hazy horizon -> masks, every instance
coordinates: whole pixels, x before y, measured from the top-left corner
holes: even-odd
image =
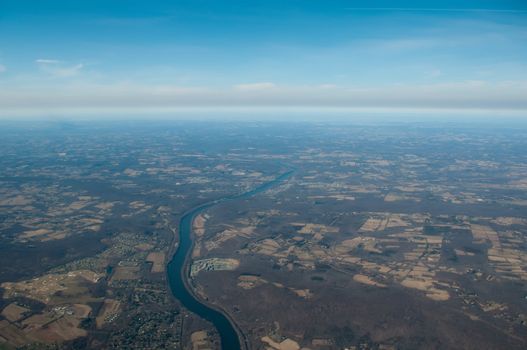
[[[209,1],[144,2],[140,1],[88,1],[74,2],[53,0],[43,3],[32,1],[3,1],[0,22],[0,119],[65,117],[78,118],[168,116],[233,113],[269,118],[278,111],[294,114],[354,116],[364,114],[376,116],[391,113],[400,115],[453,116],[461,115],[524,118],[527,114],[527,3],[519,1],[430,1],[424,5],[416,1],[377,1],[374,7],[365,1],[231,1],[227,2]]]

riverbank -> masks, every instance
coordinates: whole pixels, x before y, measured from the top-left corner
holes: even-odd
[[[249,346],[248,340],[230,315],[220,307],[202,299],[197,295],[189,282],[189,277],[191,257],[191,252],[194,245],[193,234],[193,222],[195,217],[205,210],[211,207],[224,202],[250,197],[266,190],[280,183],[291,175],[292,170],[279,176],[273,180],[263,184],[249,191],[240,194],[214,200],[197,206],[184,213],[179,222],[179,242],[176,249],[173,241],[171,250],[176,250],[167,266],[167,281],[174,297],[180,301],[182,305],[192,312],[213,324],[219,333],[221,342],[222,349],[234,350],[238,349],[243,350],[248,350]]]

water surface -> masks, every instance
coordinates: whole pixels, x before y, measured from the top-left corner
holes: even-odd
[[[167,266],[168,279],[171,290],[173,294],[187,309],[212,323],[220,334],[222,350],[235,350],[242,349],[236,326],[224,313],[201,302],[188,288],[184,280],[189,278],[189,270],[187,265],[190,261],[189,255],[192,249],[193,244],[192,225],[194,217],[209,208],[224,202],[247,198],[267,190],[288,178],[293,173],[290,171],[245,193],[223,198],[203,204],[189,211],[181,218],[179,227],[180,233],[178,249]]]

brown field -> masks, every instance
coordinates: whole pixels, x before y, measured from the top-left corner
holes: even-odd
[[[121,305],[119,301],[111,299],[105,299],[104,304],[96,318],[96,322],[97,328],[102,328],[103,325],[107,322],[108,318],[119,313],[120,305]]]
[[[265,239],[259,242],[255,252],[260,254],[267,255],[273,255],[280,248],[280,244],[274,240],[272,239]]]
[[[501,247],[499,238],[497,233],[491,228],[487,226],[481,225],[471,224],[471,228],[475,243],[485,243],[488,241],[491,243],[493,248],[500,249]]]
[[[352,250],[356,249],[359,245],[362,246],[365,251],[376,253],[382,253],[382,251],[377,248],[377,240],[373,237],[355,237],[355,238],[343,241],[338,245],[334,249],[335,253],[338,255],[347,253]]]
[[[389,220],[389,218],[369,218],[362,226],[359,231],[362,232],[368,232],[381,231],[385,230]]]
[[[38,230],[25,231],[21,236],[20,234],[19,238],[24,239],[32,238],[40,236],[47,235],[53,231],[46,229],[36,229]]]
[[[63,340],[72,340],[79,337],[85,336],[87,335],[87,331],[78,327],[80,323],[80,320],[76,318],[68,316],[65,316],[50,324],[47,328],[47,330],[53,332],[59,336]]]
[[[72,310],[75,317],[80,318],[84,318],[88,317],[92,309],[89,305],[83,304],[73,304],[71,307]]]
[[[134,280],[139,278],[140,267],[138,266],[117,266],[111,278],[110,282],[122,280]]]
[[[271,282],[257,276],[249,275],[239,275],[237,286],[243,289],[247,290],[252,289],[259,286],[270,283]],[[299,297],[305,299],[309,299],[313,298],[313,293],[308,289],[297,289],[288,287],[288,289]],[[273,285],[278,288],[287,288],[283,284],[277,283],[271,283]]]
[[[47,313],[37,314],[32,316],[26,319],[22,322],[22,324],[25,328],[27,330],[37,329],[43,327],[43,326],[52,322],[61,316],[50,312],[45,312]]]
[[[205,230],[204,226],[207,219],[208,218],[204,215],[200,214],[195,217],[193,223],[193,230],[196,236],[200,237],[204,234]]]
[[[12,324],[11,324],[6,320],[0,320],[0,337],[4,338],[8,342],[16,346],[21,346],[27,343],[25,334],[19,328]]]
[[[403,196],[393,193],[389,193],[384,197],[384,201],[387,202],[392,202],[402,200],[404,200],[408,197]]]
[[[36,341],[46,343],[59,342],[71,340],[87,335],[87,331],[83,329],[79,328],[80,323],[84,318],[88,317],[91,311],[91,307],[84,304],[74,304],[72,305],[63,305],[54,307],[51,311],[46,312],[32,316],[22,322],[23,327],[23,331],[27,336],[26,341]]]
[[[406,287],[419,290],[424,291],[426,296],[431,299],[437,301],[447,301],[450,297],[448,291],[436,288],[435,289],[435,284],[433,279],[425,277],[420,278],[408,278],[404,279],[400,284]]]
[[[14,322],[20,320],[26,312],[31,311],[28,309],[20,306],[14,303],[12,303],[3,309],[1,315],[5,317],[8,321]]]
[[[66,209],[67,210],[72,211],[79,210],[85,207],[90,204],[88,201],[79,200],[81,201],[76,201],[70,204]]]
[[[206,331],[197,331],[191,334],[192,350],[208,350],[212,349],[212,345]]]
[[[152,266],[151,271],[153,273],[160,273],[165,271],[165,253],[163,252],[153,252],[148,255],[146,260],[149,262],[152,262]]]
[[[237,285],[241,288],[246,289],[251,289],[263,284],[268,283],[268,281],[257,276],[249,275],[241,275],[238,277],[238,281]]]
[[[87,295],[88,289],[82,285],[86,283],[96,283],[99,279],[101,275],[88,270],[78,270],[62,274],[49,274],[29,280],[18,282],[6,282],[1,284],[1,287],[5,289],[4,297],[12,297],[21,294],[29,298],[37,300],[46,303],[61,303],[63,298],[74,297],[79,297],[82,295]],[[56,295],[61,291],[61,296]]]
[[[201,256],[201,242],[199,242],[197,241],[194,246],[192,253],[192,258],[197,258]]]
[[[244,226],[246,227],[232,228],[228,229],[221,232],[216,235],[211,239],[204,242],[205,248],[209,251],[221,247],[223,243],[233,238],[240,236],[240,237],[249,238],[253,233],[255,229],[255,226]]]
[[[396,215],[391,215],[388,223],[386,227],[386,228],[399,227],[404,227],[408,226],[408,222],[404,221],[399,215],[395,214]]]
[[[324,225],[308,223],[303,226],[298,232],[298,233],[303,234],[311,234],[322,233],[320,234],[329,233],[335,233],[339,232],[339,228],[335,227],[332,227]]]
[[[28,335],[35,340],[46,343],[51,343],[59,341],[66,341],[75,339],[79,337],[87,336],[87,331],[78,327],[81,320],[71,316],[62,316],[54,321],[28,332]]]
[[[384,288],[387,287],[385,284],[379,283],[373,280],[369,277],[365,275],[359,274],[357,274],[353,276],[353,280],[360,283],[373,286]]]
[[[94,206],[97,208],[103,210],[108,210],[112,208],[115,204],[116,203],[108,202],[102,202],[104,203],[100,203]]]
[[[146,243],[140,243],[135,246],[135,248],[141,251],[147,251],[152,249],[153,247],[153,245]]]
[[[261,341],[267,344],[272,348],[270,349],[283,350],[300,350],[300,348],[299,344],[295,341],[288,338],[279,343],[275,341],[268,336],[263,336],[265,337],[262,337]]]
[[[290,290],[298,296],[305,299],[310,299],[313,297],[313,293],[308,289],[299,289],[289,288]]]

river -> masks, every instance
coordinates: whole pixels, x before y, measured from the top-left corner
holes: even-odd
[[[240,330],[231,318],[221,310],[202,301],[200,301],[190,288],[188,282],[189,274],[190,254],[192,250],[193,244],[192,224],[195,216],[209,208],[224,202],[247,198],[269,189],[280,183],[292,175],[292,170],[281,175],[273,180],[263,184],[251,190],[240,194],[222,198],[197,206],[184,214],[180,221],[179,230],[180,234],[179,239],[179,245],[177,250],[168,264],[167,268],[168,280],[172,293],[181,303],[185,307],[202,318],[207,320],[213,324],[219,333],[221,341],[221,346],[223,350],[230,350],[247,349],[248,345],[245,340]],[[242,339],[243,344],[239,343]]]

